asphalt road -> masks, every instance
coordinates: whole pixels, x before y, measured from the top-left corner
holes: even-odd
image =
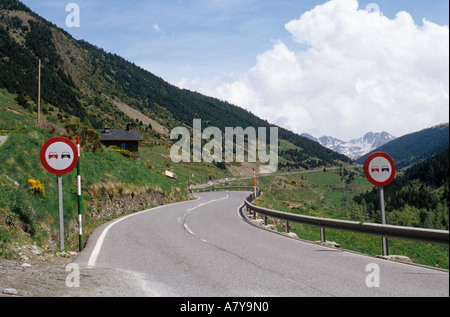
[[[253,226],[242,219],[239,209],[248,193],[240,192],[213,192],[198,194],[198,200],[160,207],[129,216],[104,225],[94,232],[85,248],[74,261],[85,267],[102,267],[119,269],[133,274],[139,282],[139,287],[143,296],[190,297],[258,297],[287,296],[304,297],[337,296],[342,297],[389,296],[449,296],[449,275],[447,271],[394,262],[345,251],[330,248],[288,237]]]

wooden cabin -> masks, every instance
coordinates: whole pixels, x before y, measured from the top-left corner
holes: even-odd
[[[139,157],[139,143],[145,140],[134,130],[134,126],[129,122],[125,130],[113,130],[108,128],[100,129],[96,129],[100,136],[100,142],[104,145],[108,147],[113,145],[130,152]]]

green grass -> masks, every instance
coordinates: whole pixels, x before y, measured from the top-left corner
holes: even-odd
[[[48,130],[33,127],[15,131],[9,134],[9,138],[0,149],[0,190],[2,194],[0,200],[0,225],[2,244],[10,242],[18,238],[19,231],[40,244],[44,244],[53,236],[57,235],[58,225],[58,201],[57,176],[50,173],[42,166],[39,155],[42,144],[48,139],[55,136]],[[90,198],[87,193],[95,184],[120,184],[125,188],[130,187],[134,188],[143,187],[158,190],[170,201],[169,197],[175,197],[174,192],[176,187],[183,198],[187,196],[184,188],[174,181],[164,176],[157,171],[149,169],[144,161],[129,159],[110,149],[105,148],[102,152],[97,153],[87,152],[82,152],[80,159],[83,193],[83,212],[88,224],[90,216]],[[64,218],[65,227],[69,228],[77,218],[78,210],[77,181],[76,168],[72,172],[62,176],[63,186]],[[30,187],[27,183],[28,179],[38,180],[45,185],[45,196],[31,192]],[[7,251],[3,245],[3,253]]]
[[[187,187],[188,181],[188,167],[187,163],[179,162],[181,163],[174,163],[170,158],[170,147],[166,146],[145,146],[140,148],[140,160],[146,164],[150,165],[157,171],[162,172],[166,170],[172,170],[177,176],[179,183]],[[191,184],[197,184],[204,183],[211,179],[218,179],[230,177],[230,173],[217,167],[214,164],[202,163],[189,163],[189,172],[191,180]]]
[[[9,131],[15,130],[21,127],[25,126],[29,126],[33,124],[33,119],[28,111],[17,105],[17,104],[14,100],[15,96],[9,93],[4,89],[0,89],[0,135],[7,135]]]

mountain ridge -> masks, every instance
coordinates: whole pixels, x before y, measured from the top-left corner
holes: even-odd
[[[348,141],[344,141],[334,137],[330,136],[323,136],[319,138],[316,138],[306,133],[300,134],[303,136],[309,138],[314,141],[332,150],[356,160],[360,157],[389,142],[396,138],[387,132],[383,131],[384,132],[368,132],[362,137]]]

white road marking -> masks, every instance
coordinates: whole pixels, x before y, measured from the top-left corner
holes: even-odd
[[[180,202],[172,204],[160,206],[150,209],[139,212],[125,216],[115,221],[110,224],[104,229],[96,243],[96,244],[90,256],[88,263],[88,268],[92,268],[95,267],[95,266],[105,238],[108,232],[113,226],[122,221],[126,219],[146,212],[166,207],[184,203],[188,203],[186,202]],[[201,198],[197,196],[197,200]]]
[[[228,193],[225,197],[218,199],[212,200],[208,202],[200,204],[194,207],[187,209],[186,212],[183,217],[183,226],[187,232],[201,240],[202,242],[209,243],[208,241],[201,238],[192,231],[188,226],[186,222],[186,218],[190,212],[198,208],[209,204],[215,202],[228,199],[229,197]]]
[[[97,259],[102,247],[104,239],[105,239],[106,235],[111,228],[116,224],[132,216],[138,215],[136,214],[132,214],[119,219],[116,221],[108,225],[102,233],[97,241],[96,245],[94,249],[91,254],[88,264],[88,267],[91,268],[95,266]]]

